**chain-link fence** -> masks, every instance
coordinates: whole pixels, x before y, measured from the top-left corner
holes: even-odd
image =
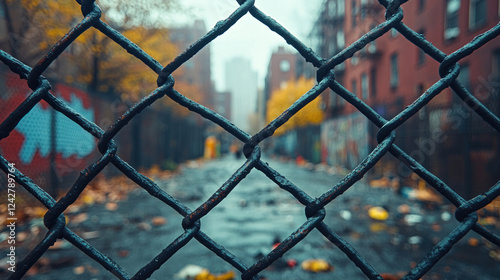
[[[242,279],[258,279],[258,274],[286,253],[315,229],[337,247],[370,279],[383,279],[380,275],[353,246],[323,222],[325,215],[324,207],[352,186],[387,153],[391,154],[424,180],[452,204],[458,208],[455,215],[460,224],[428,252],[402,279],[418,279],[424,275],[469,231],[474,231],[500,247],[500,236],[479,225],[477,211],[500,195],[500,183],[496,183],[490,190],[469,200],[464,199],[395,144],[396,134],[395,129],[420,110],[444,89],[451,87],[460,99],[484,120],[489,125],[500,133],[500,119],[476,99],[457,79],[460,70],[459,61],[500,34],[499,24],[448,56],[402,22],[403,15],[402,0],[378,0],[386,9],[386,20],[373,28],[354,43],[331,58],[325,59],[319,56],[295,37],[277,22],[260,11],[253,0],[238,0],[240,7],[177,57],[165,68],[128,39],[99,19],[102,12],[93,0],[79,0],[84,17],[80,23],[72,29],[32,68],[22,63],[4,51],[0,51],[0,58],[12,71],[25,80],[33,92],[0,124],[0,139],[5,140],[28,113],[43,100],[49,105],[98,139],[98,148],[102,155],[99,159],[80,172],[80,175],[66,195],[57,201],[20,170],[16,169],[2,154],[0,161],[1,168],[49,209],[43,220],[49,233],[18,265],[9,279],[20,279],[58,238],[64,238],[108,270],[119,279],[144,279],[149,277],[185,245],[195,239],[242,273]],[[243,16],[252,16],[281,36],[309,62],[317,68],[317,84],[307,92],[289,108],[255,135],[249,135],[224,118],[203,106],[190,100],[176,90],[172,73],[218,36],[222,35]],[[116,154],[117,146],[113,138],[145,108],[161,98],[169,98],[221,127],[244,143],[243,151],[247,159],[243,165],[204,203],[192,210],[158,187],[156,183],[137,171]],[[377,135],[378,144],[360,164],[327,192],[315,198],[310,196],[260,159],[259,143],[273,135],[274,131],[313,99],[317,98],[328,87],[359,110],[365,117],[379,128]],[[113,165],[142,188],[185,217],[181,225],[185,231],[134,275],[130,276],[114,261],[103,254],[67,227],[63,212],[76,200],[91,180],[109,164]],[[121,116],[111,126],[102,128],[74,110],[51,92],[51,83],[41,75],[74,40],[89,28],[96,28],[142,61],[158,74],[157,88]],[[307,221],[293,232],[268,254],[253,264],[247,264],[203,233],[200,226],[202,218],[207,215],[238,186],[239,182],[252,171],[264,173],[267,177],[296,198],[304,207]],[[392,119],[387,120],[336,81],[333,68],[351,57],[369,43],[388,32],[392,27],[432,58],[440,63],[439,72],[441,79],[424,92],[414,103],[404,109]]]
[[[100,156],[95,150],[96,139],[77,124],[50,107],[46,102],[40,102],[20,121],[16,128],[0,145],[0,150],[3,156],[12,162],[28,176],[39,184],[51,187],[47,190],[51,196],[56,196],[62,191],[68,191],[66,186],[70,186],[78,176],[78,172]],[[206,125],[193,118],[178,117],[166,110],[151,108],[124,129],[113,139],[123,148],[120,156],[136,169],[146,169],[159,164],[161,168],[183,161],[198,158],[203,155],[203,129]],[[114,95],[106,95],[69,86],[61,82],[51,80],[52,90],[55,96],[88,120],[102,127],[109,126],[131,106]],[[0,65],[0,75],[5,79],[0,84],[3,89],[0,101],[0,120],[3,120],[32,92],[24,81]],[[7,193],[7,185],[0,185],[0,190]],[[107,169],[104,174],[113,176],[113,170]],[[141,141],[143,137],[149,141]],[[180,149],[181,143],[184,148]]]

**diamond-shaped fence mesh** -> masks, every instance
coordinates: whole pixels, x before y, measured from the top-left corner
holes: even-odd
[[[8,137],[25,115],[43,100],[96,138],[101,155],[99,159],[80,172],[79,176],[65,196],[57,201],[21,171],[11,165],[4,155],[0,156],[0,166],[3,171],[14,175],[16,183],[22,186],[49,210],[43,218],[48,232],[41,242],[19,263],[9,279],[20,279],[58,238],[64,238],[110,272],[119,279],[146,279],[168,261],[170,257],[189,242],[199,242],[242,273],[242,279],[258,279],[258,273],[269,266],[308,235],[311,231],[316,230],[337,247],[370,279],[382,279],[381,275],[363,257],[354,247],[323,222],[325,218],[325,207],[359,180],[388,152],[398,159],[457,208],[455,215],[459,225],[428,252],[402,279],[418,279],[424,275],[469,231],[474,231],[494,244],[500,247],[500,236],[490,231],[478,223],[477,212],[500,195],[500,183],[495,184],[487,191],[469,200],[463,198],[394,143],[397,136],[395,130],[446,88],[452,88],[458,97],[489,125],[500,133],[500,119],[483,105],[457,80],[460,70],[458,62],[500,34],[500,25],[495,26],[448,56],[402,22],[403,12],[401,5],[407,1],[396,0],[392,1],[378,0],[386,9],[385,20],[333,57],[326,59],[319,56],[295,37],[277,22],[260,11],[253,0],[238,0],[239,6],[229,17],[218,24],[165,67],[161,65],[136,45],[100,19],[100,8],[91,0],[80,0],[84,17],[78,25],[72,29],[32,68],[0,49],[0,60],[26,81],[32,92],[0,125],[0,140]],[[259,132],[252,136],[243,131],[224,118],[202,105],[192,101],[176,90],[172,73],[217,37],[221,36],[244,16],[252,16],[281,36],[309,62],[317,68],[317,84],[280,115]],[[169,98],[222,128],[242,142],[246,161],[209,199],[193,211],[160,188],[157,184],[133,168],[116,154],[115,135],[145,108],[162,98]],[[378,144],[364,160],[337,184],[318,197],[312,197],[260,159],[259,143],[272,136],[275,131],[302,108],[322,93],[328,87],[348,102],[379,128],[377,136]],[[184,217],[182,225],[185,231],[131,277],[117,263],[103,254],[67,227],[63,212],[75,201],[93,178],[109,164],[113,165],[131,180]],[[102,128],[72,109],[58,97],[51,93],[51,83],[41,75],[74,40],[90,28],[96,28],[143,62],[158,74],[157,88],[127,111],[111,126]],[[247,264],[213,240],[201,230],[200,221],[234,190],[243,178],[251,172],[263,172],[272,181],[295,197],[304,207],[307,221],[292,233],[272,251],[253,264]],[[408,40],[440,63],[439,72],[441,79],[431,86],[409,106],[391,119],[385,119],[372,108],[342,86],[335,78],[333,69],[351,57],[369,43],[388,32],[393,27]]]

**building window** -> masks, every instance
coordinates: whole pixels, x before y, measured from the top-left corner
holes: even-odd
[[[375,97],[377,92],[376,89],[376,69],[372,67],[370,75],[371,77],[371,94],[374,98]]]
[[[344,0],[339,0],[341,1],[337,1],[337,12],[339,16],[343,16],[345,12],[345,5]]]
[[[418,48],[418,55],[417,59],[418,65],[423,65],[425,62],[426,57],[426,53],[420,48]],[[425,31],[421,29],[419,33],[425,38]]]
[[[339,29],[336,35],[337,45],[338,49],[343,49],[345,46],[345,40],[344,31]]]
[[[399,83],[398,68],[398,57],[397,53],[395,54],[393,54],[390,59],[390,86],[393,88],[397,87]]]
[[[352,89],[352,93],[355,97],[356,96],[358,95],[357,90],[357,82],[354,78],[351,83]]]
[[[290,69],[290,62],[287,60],[283,60],[281,61],[279,66],[281,71],[284,72],[288,72]]]
[[[469,19],[469,29],[473,29],[481,26],[485,24],[486,22],[486,0],[470,0]]]
[[[362,21],[366,16],[366,10],[367,0],[361,0],[360,15]]]
[[[425,0],[419,0],[419,12],[422,12],[424,10],[425,6]]]
[[[460,32],[459,25],[459,18],[460,0],[447,0],[446,5],[445,23],[445,27],[444,38],[448,40],[448,39],[452,39],[457,37],[458,36]]]
[[[361,90],[362,97],[365,101],[366,100],[369,98],[369,81],[368,77],[364,72],[361,77]]]
[[[357,12],[356,1],[354,0],[350,3],[352,3],[351,10],[351,17],[352,27],[353,29],[356,25],[356,16]]]
[[[337,15],[337,2],[335,1],[330,1],[328,4],[329,15],[332,17],[336,17]]]

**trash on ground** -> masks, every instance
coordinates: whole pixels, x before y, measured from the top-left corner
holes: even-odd
[[[452,215],[448,212],[443,212],[441,215],[441,219],[444,221],[449,221],[451,219]]]
[[[402,214],[409,214],[411,209],[409,205],[405,204],[402,204],[398,206],[397,211]]]
[[[376,206],[377,207],[371,207],[368,211],[368,215],[373,219],[383,221],[388,219],[389,215],[389,214],[384,208]]]
[[[411,236],[408,240],[409,244],[414,245],[416,245],[422,243],[423,239],[422,237],[418,236]]]
[[[85,271],[85,267],[83,266],[78,266],[74,268],[73,269],[74,274],[79,275],[83,274]]]
[[[407,225],[412,226],[416,224],[421,223],[423,221],[423,217],[422,215],[414,214],[407,214],[409,215],[405,215],[404,220]]]
[[[204,270],[206,269],[204,268],[196,265],[190,264],[183,268],[176,274],[174,276],[175,278],[182,279],[193,279]]]
[[[339,213],[340,217],[345,220],[351,220],[352,216],[351,212],[347,210],[341,210]]]
[[[387,177],[383,177],[379,179],[371,180],[369,183],[369,185],[374,188],[385,188],[390,187],[395,189],[399,187],[399,181],[396,179],[395,178],[391,179]]]
[[[400,191],[402,196],[406,198],[417,200],[423,202],[428,202],[433,203],[442,204],[443,200],[442,197],[435,193],[432,189],[424,187],[420,187],[416,189],[415,188],[407,187],[402,187]]]
[[[230,280],[235,279],[235,272],[233,271],[229,271],[225,273],[215,275],[209,272],[209,270],[205,269],[203,269],[199,274],[194,277],[194,280]]]
[[[160,216],[155,216],[157,217],[153,217],[151,221],[154,226],[158,226],[165,225],[167,222],[165,218]]]
[[[384,273],[382,274],[381,275],[382,279],[387,280],[399,280],[402,278],[399,276],[394,274]]]
[[[476,238],[469,238],[468,240],[468,244],[473,247],[477,247],[479,244],[479,240]]]
[[[311,259],[303,262],[302,262],[301,266],[305,271],[314,272],[324,272],[333,271],[333,266],[331,265],[326,261],[322,259]]]
[[[118,208],[118,204],[114,202],[108,202],[107,204],[106,202],[105,208],[109,211],[116,211]]]

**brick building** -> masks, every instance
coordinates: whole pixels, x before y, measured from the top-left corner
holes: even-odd
[[[486,190],[499,179],[494,170],[500,170],[499,156],[500,136],[471,111],[448,87],[415,116],[397,130],[398,136],[396,143],[422,164],[466,196]],[[392,30],[357,52],[354,56],[335,68],[337,79],[344,87],[356,95],[387,119],[392,118],[419,97],[422,93],[439,80],[439,63],[415,46],[395,30]],[[404,17],[403,23],[423,36],[435,46],[447,54],[451,54],[480,34],[498,24],[500,17],[500,0],[458,0],[436,1],[413,0],[403,4]],[[384,20],[385,8],[374,0],[327,0],[318,20],[317,31],[320,37],[318,49],[322,57],[331,57],[345,46],[350,45]],[[499,115],[500,40],[495,39],[459,62],[461,69],[459,79],[469,91],[495,113]],[[350,127],[355,123],[367,129],[368,134],[358,131],[356,139],[344,139],[360,156],[352,162],[345,156],[333,153],[337,160],[333,163],[351,167],[377,144],[374,140],[377,130],[374,126],[366,123],[354,107],[331,92],[324,95],[325,111],[330,120],[325,122],[322,137],[328,142],[328,134],[333,127]],[[401,166],[393,166],[391,172],[406,175]],[[323,143],[327,161],[329,157],[329,143]],[[436,138],[437,134],[446,136]]]
[[[177,82],[182,82],[191,85],[197,86],[203,94],[203,100],[200,102],[211,109],[215,109],[215,89],[211,77],[211,64],[210,45],[207,45],[193,57],[182,65],[179,70],[173,73],[174,77]],[[205,35],[207,31],[204,22],[200,20],[196,20],[193,24],[184,26],[171,28],[169,36],[171,41],[178,47],[180,51],[183,51],[195,42],[199,38]]]

